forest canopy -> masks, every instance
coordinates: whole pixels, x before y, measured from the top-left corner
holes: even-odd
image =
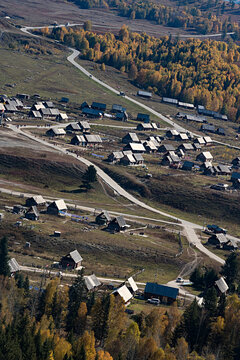
[[[47,29],[41,30],[45,34],[81,51],[82,58],[112,66],[128,74],[133,83],[139,87],[150,90],[161,96],[170,96],[186,102],[203,105],[209,109],[227,114],[231,121],[240,121],[240,71],[239,67],[240,53],[240,47],[232,42],[192,39],[184,40],[174,39],[166,36],[160,39],[144,34],[132,33],[125,25],[120,29],[118,37],[111,33],[107,33],[103,35],[79,29],[54,28],[51,32]]]

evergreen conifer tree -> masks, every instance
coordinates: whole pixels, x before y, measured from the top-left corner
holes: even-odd
[[[67,329],[69,332],[72,328],[75,332],[75,320],[77,317],[80,304],[82,301],[86,300],[87,296],[87,290],[85,284],[85,282],[83,276],[83,270],[82,270],[78,272],[78,276],[75,280],[72,286],[70,287],[69,292],[68,312],[67,321]]]
[[[10,269],[8,263],[9,259],[8,255],[8,251],[7,238],[5,237],[3,237],[0,242],[0,275],[6,276],[10,276]]]

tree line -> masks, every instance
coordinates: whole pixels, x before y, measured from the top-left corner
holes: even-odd
[[[160,39],[144,34],[132,33],[125,25],[120,29],[118,37],[111,33],[107,33],[103,35],[81,29],[76,30],[63,28],[45,29],[40,31],[45,34],[81,51],[81,58],[112,66],[128,74],[129,78],[135,85],[153,92],[161,96],[173,97],[185,102],[203,105],[209,109],[226,114],[233,121],[240,122],[240,71],[239,67],[240,53],[240,47],[231,41],[229,43],[210,40],[189,39],[184,41],[166,36]]]
[[[143,311],[129,317],[125,311],[125,305],[120,297],[115,297],[107,291],[96,292],[87,292],[83,276],[83,271],[79,272],[71,286],[61,285],[59,278],[50,279],[45,287],[35,288],[30,288],[28,278],[18,273],[13,277],[9,277],[7,243],[7,239],[3,238],[0,242],[0,263],[4,264],[0,269],[0,360],[135,360],[226,360],[235,360],[239,359],[240,341],[239,337],[240,329],[240,300],[235,291],[240,279],[240,258],[235,254],[230,255],[221,272],[225,276],[230,288],[230,294],[227,298],[223,293],[220,297],[213,284],[219,275],[212,269],[205,269],[202,273],[199,269],[194,272],[192,278],[196,287],[200,277],[203,291],[204,302],[200,307],[195,299],[182,313],[178,309],[176,304],[167,308],[157,307],[147,313]]]

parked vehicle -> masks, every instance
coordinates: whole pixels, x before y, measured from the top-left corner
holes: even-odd
[[[147,302],[154,305],[159,305],[160,304],[160,300],[157,298],[150,298],[152,299],[148,299]]]
[[[221,233],[226,234],[227,232],[227,230],[219,227],[218,225],[213,224],[211,225],[207,225],[206,230],[207,231],[211,232],[212,233],[218,234]]]

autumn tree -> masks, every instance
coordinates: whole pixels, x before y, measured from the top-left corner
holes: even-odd
[[[82,337],[79,338],[74,342],[73,347],[74,358],[80,360],[95,360],[96,357],[95,342],[94,332],[92,330],[91,332],[85,331]]]
[[[177,340],[177,345],[175,350],[176,358],[178,360],[186,360],[188,358],[189,352],[188,348],[188,344],[184,338],[182,337]]]
[[[75,323],[75,327],[77,334],[82,335],[86,327],[87,315],[88,309],[87,311],[87,306],[85,302],[81,302],[79,307]]]
[[[128,27],[124,24],[121,28],[119,32],[119,39],[124,42],[128,42],[129,38],[129,31]]]
[[[131,80],[135,80],[137,77],[138,71],[136,65],[133,63],[132,63],[129,70],[128,75],[129,79]]]
[[[107,352],[103,350],[99,350],[97,353],[96,358],[96,360],[113,360],[112,356]]]
[[[57,288],[59,284],[59,278],[55,278],[55,279],[50,281],[46,287],[44,299],[45,305],[44,313],[49,316],[52,314],[53,304],[54,296],[57,291]]]
[[[53,352],[54,360],[65,360],[66,357],[71,354],[71,350],[72,348],[71,344],[62,337],[55,335],[53,341]]]
[[[92,22],[89,20],[88,20],[84,22],[83,27],[85,31],[91,31],[92,29]]]
[[[69,299],[68,295],[69,289],[67,286],[63,286],[65,287],[58,288],[54,295],[52,302],[52,312],[51,312],[56,328],[61,328],[65,323],[66,318],[67,314],[68,305]]]
[[[156,343],[152,337],[143,337],[145,338],[141,338],[139,344],[137,356],[137,359],[141,360],[152,359],[154,358],[154,354],[158,351],[158,347],[157,347]]]

